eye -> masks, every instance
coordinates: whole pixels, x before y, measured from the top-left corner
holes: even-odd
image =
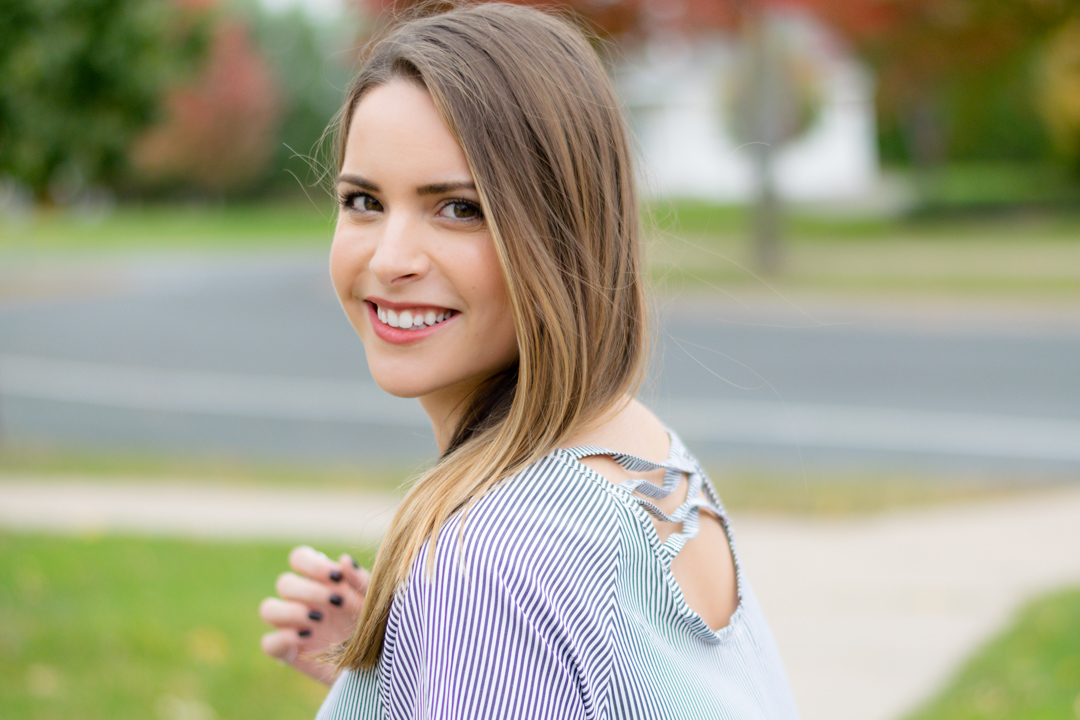
[[[382,204],[370,194],[362,192],[349,192],[341,195],[340,202],[343,209],[358,212],[381,212],[383,208]]]
[[[477,221],[483,219],[483,214],[479,205],[473,201],[465,200],[450,200],[439,209],[439,216],[461,221]]]

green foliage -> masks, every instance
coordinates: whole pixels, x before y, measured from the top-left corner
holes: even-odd
[[[924,100],[921,113],[915,114],[879,102],[878,131],[879,150],[883,161],[889,165],[918,163],[918,131],[940,132],[941,160],[947,163],[989,162],[1044,163],[1054,157],[1053,147],[1043,118],[1037,105],[1037,81],[1033,66],[1033,48],[1025,47],[999,63],[978,72],[943,79]]]
[[[944,101],[949,159],[960,162],[981,161],[1038,161],[1052,158],[1053,154],[1046,127],[1036,107],[1036,90],[1030,50],[1016,54],[1004,63],[957,84],[945,94]]]
[[[1052,35],[1041,49],[1037,63],[1039,79],[1039,107],[1059,155],[1070,162],[1075,176],[1080,176],[1080,11],[1070,21]]]
[[[356,35],[352,22],[335,26],[316,22],[298,9],[276,14],[256,7],[252,20],[256,41],[270,62],[284,98],[284,104],[274,156],[266,182],[267,187],[295,190],[299,184],[310,186],[320,179],[320,163],[328,159],[320,154],[318,144],[332,117],[340,107],[351,75],[354,53],[345,49]]]
[[[1029,163],[974,162],[952,164],[922,171],[915,176],[918,199],[913,215],[953,214],[959,215],[965,212],[1006,211],[1011,208],[1033,208],[1074,210],[1080,206],[1080,182],[1060,163]]]
[[[1013,625],[989,643],[967,662],[944,691],[922,709],[910,716],[909,720],[1073,720],[1080,715],[1080,589],[1074,588],[1039,599],[1024,608]]]
[[[234,544],[116,538],[66,538],[0,534],[0,718],[36,720],[77,717],[85,720],[163,717],[282,718],[312,717],[327,689],[262,656],[258,639],[267,629],[257,617],[258,602],[273,593],[274,579],[287,568],[288,545]],[[370,562],[370,553],[356,553],[361,562]],[[355,548],[323,548],[330,553]]]
[[[0,15],[0,165],[0,175],[10,174],[31,188],[38,200],[47,200],[50,185],[77,185],[116,178],[125,165],[125,153],[133,137],[154,120],[163,86],[194,63],[200,52],[201,26],[196,17],[179,14],[174,3],[157,0],[22,0],[4,3]]]

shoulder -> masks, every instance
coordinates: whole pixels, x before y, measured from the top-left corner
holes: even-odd
[[[475,641],[487,643],[487,653],[504,654],[540,647],[557,659],[556,666],[570,668],[581,657],[604,652],[607,626],[611,621],[623,539],[617,502],[608,496],[603,486],[555,452],[523,469],[473,504],[468,513],[456,515],[417,553],[405,584],[396,598],[387,630],[388,656],[408,654],[420,643],[428,654],[436,649],[443,659],[466,653],[462,642],[475,649]]]
[[[515,593],[526,587],[588,586],[598,593],[615,583],[626,534],[627,507],[614,496],[612,485],[561,452],[553,451],[513,475],[445,523],[434,540],[425,544],[415,558],[406,585],[430,598],[428,593],[463,592],[482,583],[489,589],[501,584]]]
[[[593,708],[606,696],[616,649],[612,634],[619,551],[619,532],[613,520],[613,508],[585,474],[550,455],[530,465],[475,503],[466,517],[459,513],[446,524],[433,543],[428,542],[418,553],[404,587],[396,597],[388,619],[378,687],[385,706],[400,711],[389,715],[404,717],[591,717]]]

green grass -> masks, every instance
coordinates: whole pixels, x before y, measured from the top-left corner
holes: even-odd
[[[1076,301],[1080,298],[1080,213],[1031,209],[1003,216],[979,214],[942,214],[902,218],[834,217],[795,208],[786,213],[782,272],[766,282],[756,277],[750,241],[751,216],[747,208],[678,199],[652,202],[645,210],[650,274],[662,290],[733,293],[751,290],[790,292],[810,291],[926,298],[934,295]],[[95,219],[60,210],[40,211],[21,222],[0,223],[0,258],[31,259],[25,268],[100,256],[181,252],[224,252],[292,250],[326,252],[332,235],[332,202],[319,195],[310,202],[293,200],[240,206],[127,205]],[[945,170],[930,183],[931,194],[961,205],[964,197],[991,197],[1009,182],[1009,171],[991,169],[981,173]]]
[[[6,477],[77,477],[91,479],[153,482],[182,480],[188,482],[245,487],[297,487],[332,490],[341,489],[387,493],[401,492],[401,486],[423,466],[418,462],[415,466],[334,464],[271,462],[259,462],[227,457],[190,457],[150,454],[97,453],[21,446],[0,449],[0,482]]]
[[[191,718],[283,718],[312,717],[326,689],[265,658],[258,650],[258,639],[265,630],[256,615],[257,602],[272,593],[273,579],[284,569],[288,545],[215,543],[118,537],[66,538],[0,533],[0,716],[9,720]],[[1017,621],[972,657],[943,691],[907,720],[1075,720],[1080,709],[1080,588],[1037,599],[1018,614]],[[354,551],[362,562],[370,562],[370,553],[347,548],[324,548],[327,552]]]
[[[737,295],[749,292],[814,293],[906,299],[991,298],[997,300],[1080,301],[1080,214],[1029,213],[1006,217],[950,217],[902,220],[866,219],[839,220],[796,214],[785,219],[786,236],[781,250],[781,272],[776,277],[758,278],[750,239],[751,218],[746,210],[691,201],[677,201],[655,206],[647,248],[651,276],[657,286],[669,292],[688,291]]]
[[[988,643],[969,659],[941,693],[906,720],[1074,720],[1080,716],[1080,588],[1073,588],[1034,600],[1020,612],[1012,625]]]
[[[742,512],[826,518],[852,517],[1015,496],[1026,493],[1041,492],[1060,486],[1049,479],[1037,482],[1026,479],[972,475],[957,476],[907,475],[878,472],[831,472],[827,475],[809,474],[804,477],[795,472],[790,475],[742,469],[709,468],[709,473],[726,507],[737,513]]]
[[[286,718],[313,717],[326,689],[265,657],[259,650],[259,638],[267,629],[256,616],[259,601],[272,593],[275,577],[286,568],[287,545],[224,544],[108,537],[83,539],[0,534],[0,717],[10,720],[39,720],[69,718],[113,720],[159,718]],[[370,562],[370,553],[348,548],[322,548],[329,552],[353,551],[362,562]]]
[[[328,248],[333,232],[333,202],[321,195],[308,202],[288,201],[235,206],[219,205],[168,205],[124,206],[106,214],[87,216],[61,209],[40,210],[19,221],[0,225],[0,254],[44,256],[75,254],[142,253],[182,250],[217,251],[257,250],[281,248]]]

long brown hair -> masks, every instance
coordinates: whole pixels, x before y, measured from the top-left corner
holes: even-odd
[[[563,18],[525,7],[495,3],[472,5],[400,22],[369,46],[336,123],[339,167],[354,110],[369,89],[394,81],[414,82],[427,90],[466,155],[508,288],[519,350],[518,364],[488,380],[469,400],[447,449],[433,467],[417,479],[400,506],[380,548],[357,629],[335,656],[340,667],[369,668],[378,662],[393,597],[425,542],[434,543],[445,522],[514,472],[542,456],[638,389],[646,353],[646,313],[640,268],[640,224],[631,157],[619,101],[600,60],[580,30]]]

